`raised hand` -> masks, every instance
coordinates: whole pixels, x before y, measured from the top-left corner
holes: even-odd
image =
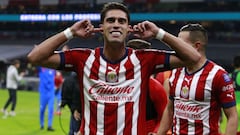
[[[153,23],[149,21],[143,21],[145,22],[137,23],[139,24],[133,26],[133,30],[132,32],[134,35],[135,36],[142,39],[148,39],[155,38],[159,28]]]
[[[99,32],[102,30],[99,28],[94,28],[94,27],[91,22],[90,20],[86,19],[87,20],[82,20],[77,22],[70,27],[71,31],[72,31],[74,36],[77,37],[84,38],[88,38],[92,36],[97,32]]]

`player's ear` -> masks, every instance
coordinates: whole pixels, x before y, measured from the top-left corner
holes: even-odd
[[[131,25],[128,25],[128,32],[129,34],[133,32],[133,29]]]
[[[101,29],[101,33],[103,33],[103,24],[99,24],[99,28]]]
[[[201,42],[197,41],[196,41],[193,46],[195,48],[198,50],[200,50],[201,46]]]
[[[128,36],[130,36],[133,32],[133,27],[130,25],[128,25]]]

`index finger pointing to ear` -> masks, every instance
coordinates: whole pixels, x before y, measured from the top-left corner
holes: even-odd
[[[101,28],[95,28],[94,27],[93,32],[103,32],[103,29]]]

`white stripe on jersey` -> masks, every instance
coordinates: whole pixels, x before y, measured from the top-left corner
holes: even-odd
[[[121,122],[123,121],[117,121],[117,135],[123,135],[123,133],[121,133],[124,129],[125,125],[126,124]],[[117,120],[125,118],[125,114],[126,116],[125,112],[125,108],[121,107],[123,108],[119,108],[118,110],[118,114],[122,114],[121,115],[117,115],[117,119],[119,119]]]
[[[125,79],[126,81],[126,75],[125,77],[126,70],[124,64],[126,63],[127,59],[126,59],[122,60],[122,62],[120,63],[120,67],[119,74],[120,72],[119,76],[118,80],[119,78],[119,82],[124,82]]]
[[[191,86],[190,87],[189,96],[190,100],[195,100],[195,96],[197,87],[199,80],[201,73],[202,75],[203,69],[202,69],[195,74],[194,75],[192,79]]]
[[[172,83],[174,78],[176,77],[175,74],[177,70],[175,69],[174,69],[170,72],[172,72],[171,76],[169,77],[169,81],[171,84],[169,85],[174,85]]]
[[[191,133],[195,133],[195,126],[192,126],[192,123],[194,123],[194,120],[188,119],[188,135],[195,135]]]
[[[189,92],[189,96],[190,100],[193,100],[197,105],[197,101],[195,99],[196,91],[200,76],[202,74],[203,70],[202,68],[200,71],[199,71],[195,74],[194,75],[192,79],[191,85],[190,88],[191,90]],[[188,119],[188,124],[189,122],[188,127],[188,134],[191,135],[193,133],[195,133],[195,126],[191,126],[193,125],[190,123],[194,123],[195,120]]]
[[[89,130],[90,120],[90,112],[89,107],[90,109],[90,104],[88,100],[89,99],[91,98],[88,93],[88,89],[85,88],[90,88],[91,86],[91,84],[87,83],[83,85],[86,86],[82,89],[84,89],[83,91],[85,96],[83,96],[84,100],[84,115],[86,119],[85,120],[85,124],[84,128],[85,134],[86,135],[90,134],[90,128]],[[87,82],[85,81],[88,80],[90,75],[90,68],[85,68],[88,67],[92,67],[92,65],[94,61],[94,51],[92,51],[92,52],[88,58],[88,60],[86,62],[86,66],[84,66],[84,73],[85,73],[83,77],[83,82]]]
[[[97,129],[98,129],[96,133],[96,135],[102,135],[104,132],[104,106],[105,108],[104,104],[97,104]]]
[[[139,72],[141,69],[140,62],[137,58],[134,52],[133,55],[130,56],[131,61],[135,68],[134,69],[134,79],[135,79],[139,80],[134,83],[137,83],[133,85],[138,86],[139,86],[135,92],[137,93],[133,93],[133,97],[136,98],[132,100],[135,101],[133,108],[134,113],[133,114],[132,120],[133,122],[136,121],[137,123],[138,119],[137,120],[139,112],[138,110],[139,104],[140,88],[141,84],[140,86],[142,80],[141,79],[141,72]],[[133,125],[132,130],[132,135],[136,135],[137,133],[137,125],[139,124],[131,124]],[[138,95],[139,96],[134,96],[134,95]]]
[[[100,59],[100,65],[98,74],[99,80],[107,80],[105,79],[105,75],[107,68],[107,64],[103,58],[101,56]]]
[[[183,79],[178,79],[177,82],[175,94],[177,98],[178,96],[180,98],[181,89],[178,88],[181,88],[183,81]],[[184,74],[185,76],[184,72],[185,74],[184,67],[181,71],[181,73],[179,77],[180,78],[184,78]]]
[[[177,135],[180,135],[180,119],[176,119],[177,126],[176,124],[175,129],[175,131]]]
[[[208,103],[209,108],[211,105],[211,91],[213,78],[216,74],[219,69],[221,69],[221,67],[216,65],[214,65],[214,67],[212,69],[209,73],[208,77],[206,78],[207,82],[206,80],[207,83],[204,84],[206,84],[204,88],[205,90],[209,90],[208,91],[204,93],[204,97],[209,97],[209,99],[205,99],[203,100],[207,102],[205,103]],[[203,134],[209,134],[210,130],[209,129],[210,126],[209,121],[210,112],[208,111],[210,111],[209,109],[206,113],[205,118],[207,120],[203,121],[203,124],[206,126],[203,126]]]

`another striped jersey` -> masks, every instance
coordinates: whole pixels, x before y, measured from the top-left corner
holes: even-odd
[[[232,81],[229,77],[227,72],[221,67],[217,65],[211,61],[207,61],[203,67],[193,74],[189,74],[186,72],[186,68],[182,68],[174,69],[170,77],[170,98],[172,98],[174,102],[174,117],[173,121],[174,125],[173,132],[176,135],[212,135],[219,135],[219,119],[222,106],[224,108],[235,106],[235,98],[233,86]]]
[[[147,135],[145,126],[146,118],[146,95],[149,88],[149,78],[156,68],[163,68],[169,67],[169,55],[171,54],[164,51],[152,50],[133,50],[129,48],[126,48],[126,54],[119,61],[111,62],[104,57],[102,48],[96,48],[95,50],[87,49],[75,49],[61,54],[61,67],[70,70],[77,72],[80,86],[80,94],[82,106],[82,115],[83,117],[81,127],[81,132],[85,135]]]

